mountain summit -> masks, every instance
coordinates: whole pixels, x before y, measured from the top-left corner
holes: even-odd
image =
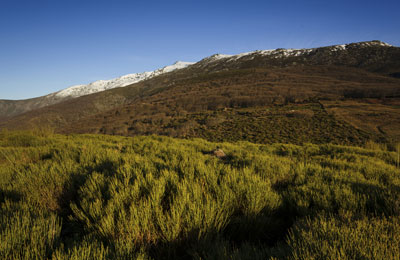
[[[360,47],[374,47],[378,46],[385,47],[393,47],[393,45],[377,40],[372,40],[374,41],[369,41],[354,43],[338,45],[334,45],[325,47],[314,48],[294,49],[287,49],[281,48],[269,50],[257,50],[255,51],[242,53],[234,55],[224,54],[215,54],[211,56],[204,59],[203,61],[214,61],[222,59],[235,60],[248,56],[257,54],[259,55],[270,56],[285,57],[294,56],[298,56],[310,53],[314,51],[322,48],[326,48],[333,51],[345,50],[349,48]]]
[[[356,67],[365,67],[366,69],[375,71],[380,69],[389,61],[393,61],[396,65],[396,71],[400,62],[395,61],[390,55],[398,52],[398,48],[381,41],[375,40],[362,42],[329,46],[323,47],[299,49],[287,49],[281,48],[269,50],[259,50],[232,55],[226,54],[215,54],[205,58],[193,66],[209,70],[231,69],[255,66],[259,67],[272,66],[285,67],[295,65],[332,65]],[[390,70],[389,74],[395,72]]]

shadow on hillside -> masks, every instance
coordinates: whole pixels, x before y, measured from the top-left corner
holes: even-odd
[[[305,211],[310,213],[305,215],[312,215],[312,211],[301,205],[295,204],[288,196],[284,194],[285,189],[279,186],[280,195],[282,195],[282,203],[278,208],[272,209],[268,207],[263,208],[259,213],[250,215],[244,214],[239,207],[229,218],[227,225],[221,230],[210,228],[201,232],[200,229],[193,229],[189,231],[185,237],[180,237],[173,241],[160,243],[150,246],[149,251],[151,256],[155,259],[232,259],[232,255],[236,249],[236,254],[241,254],[234,259],[268,259],[271,257],[282,259],[290,255],[291,251],[286,242],[289,231],[299,218],[304,217]],[[251,255],[252,250],[260,250],[266,254],[257,253],[255,257]],[[249,244],[251,250],[245,249]],[[241,247],[244,251],[240,253]]]
[[[82,224],[70,218],[73,214],[70,205],[73,203],[78,203],[80,187],[82,187],[93,172],[101,173],[107,176],[110,176],[116,173],[118,167],[115,162],[107,159],[93,166],[89,166],[84,168],[81,172],[77,173],[71,173],[71,177],[69,181],[64,185],[63,190],[58,200],[58,204],[62,210],[58,212],[62,220],[62,226],[61,235],[65,244],[66,249],[70,249],[84,241],[84,237],[86,233],[83,222]]]
[[[242,255],[239,259],[268,259],[271,257],[276,257],[280,258],[288,256],[291,252],[286,245],[286,240],[288,232],[293,225],[298,215],[295,208],[287,208],[284,206],[271,212],[270,208],[266,208],[258,214],[247,216],[241,213],[234,213],[231,217],[226,227],[221,231],[211,228],[200,234],[200,229],[193,229],[189,231],[186,237],[177,239],[166,243],[159,243],[149,248],[150,256],[156,259],[232,259],[232,255],[236,249],[236,254]],[[251,256],[252,250],[259,250],[262,248],[265,252],[261,258],[258,252],[256,258]],[[251,250],[239,253],[240,249],[247,245],[251,245]],[[285,250],[281,251],[284,246]]]
[[[383,188],[376,185],[370,184],[361,183],[353,182],[348,182],[350,185],[354,193],[366,195],[368,199],[366,205],[366,209],[368,213],[376,215],[395,216],[400,216],[400,187],[396,185],[392,185],[387,188]]]
[[[15,202],[19,201],[22,197],[22,194],[19,193],[15,191],[11,191],[0,189],[0,203],[4,203],[6,200],[10,200],[14,202]]]
[[[93,167],[87,167],[86,166],[85,171],[89,173],[96,172],[104,174],[106,176],[111,176],[115,174],[117,172],[118,168],[118,163],[114,161],[107,159],[104,160],[97,164]]]
[[[277,209],[266,207],[257,214],[251,215],[245,215],[239,208],[230,216],[227,225],[221,230],[212,227],[206,230],[194,229],[185,231],[185,235],[180,234],[176,240],[161,243],[161,239],[155,243],[139,245],[144,247],[153,259],[230,259],[234,248],[239,249],[247,244],[264,249],[268,258],[272,256],[279,258],[284,258],[292,253],[285,242],[289,231],[300,218],[309,217],[313,218],[317,214],[323,212],[327,214],[338,214],[341,203],[334,200],[325,205],[312,204],[313,198],[304,198],[311,203],[298,204],[296,195],[304,185],[296,186],[296,174],[272,184],[272,189],[282,197],[282,203]],[[82,173],[76,174],[65,187],[60,203],[68,210],[62,213],[63,222],[61,235],[65,244],[65,248],[70,248],[83,242],[86,232],[83,224],[68,218],[72,213],[69,205],[73,202],[78,202],[80,188],[90,176],[92,172],[98,172],[109,176],[116,173],[118,168],[117,163],[108,159],[93,166],[85,168]],[[388,188],[384,188],[377,185],[346,181],[342,181],[343,184],[350,187],[353,193],[368,197],[366,204],[359,203],[360,208],[351,210],[363,217],[366,213],[370,215],[379,216],[385,215],[389,216],[400,215],[400,186],[392,185]],[[245,167],[248,161],[228,155],[220,159],[224,163],[228,163],[235,167]],[[0,190],[0,201],[5,197],[18,198],[16,194],[6,194]],[[113,246],[99,236],[93,239],[104,242],[106,246]],[[203,153],[212,156],[210,151],[203,151]],[[283,253],[280,248],[285,248]],[[293,190],[289,194],[287,190]],[[320,191],[322,195],[326,191]],[[252,259],[249,255],[248,259]]]

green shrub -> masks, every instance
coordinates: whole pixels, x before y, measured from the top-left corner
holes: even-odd
[[[309,219],[300,222],[296,224],[288,239],[288,243],[292,250],[292,259],[376,259],[399,259],[400,253],[400,221],[398,217],[382,218],[371,218],[353,219],[347,216],[339,219],[333,216],[320,216],[313,220]]]
[[[21,202],[17,203],[7,200],[1,204],[0,215],[0,258],[5,259],[43,259],[50,255],[55,248],[60,237],[61,227],[60,219],[54,214],[42,211],[33,205]]]
[[[100,135],[82,135],[68,136],[49,134],[45,137],[34,133],[0,132],[0,258],[9,259],[249,259],[322,259],[329,254],[343,259],[350,258],[399,257],[397,248],[383,246],[387,243],[393,247],[398,235],[400,208],[400,173],[396,163],[396,153],[380,149],[369,149],[328,144],[319,145],[311,144],[298,145],[288,144],[258,145],[247,142],[229,143],[213,143],[200,139],[182,140],[158,136],[141,136],[130,138]],[[226,153],[225,158],[217,158],[211,154],[218,147]],[[345,236],[362,241],[358,245]],[[22,142],[28,136],[37,141]]]

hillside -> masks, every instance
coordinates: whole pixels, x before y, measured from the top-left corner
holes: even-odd
[[[63,102],[75,98],[103,91],[120,87],[124,87],[141,81],[155,77],[159,75],[181,69],[193,64],[192,62],[184,62],[178,61],[172,65],[166,66],[157,70],[148,72],[136,73],[126,75],[110,80],[100,80],[84,85],[85,84],[73,86],[41,97],[23,100],[0,100],[0,118],[7,118],[40,108]]]
[[[231,143],[212,143],[200,139],[186,140],[155,136],[129,138],[103,135],[54,135],[48,132],[16,132],[0,131],[0,259],[245,259],[400,259],[400,253],[400,188],[399,147],[396,153],[385,151],[371,144],[368,149],[327,144],[321,145],[306,144],[301,146],[280,144],[258,145],[247,142]],[[212,154],[218,146],[226,155],[218,158]]]
[[[256,51],[234,55],[217,54],[198,62],[193,68],[202,68],[206,71],[211,71],[229,69],[237,69],[253,67],[287,67],[295,65],[330,65],[363,68],[365,70],[395,77],[397,76],[400,68],[400,63],[398,59],[400,56],[398,47],[379,41],[371,41],[367,42],[363,42],[339,45],[308,49],[283,49]]]
[[[126,87],[113,89],[72,99],[58,104],[37,109],[2,121],[0,127],[12,129],[25,129],[44,125],[52,127],[61,133],[100,133],[130,136],[141,134],[158,134],[179,137],[201,137],[213,141],[232,141],[245,140],[261,143],[283,142],[300,144],[304,142],[323,143],[330,142],[340,144],[362,144],[371,139],[382,142],[400,142],[400,106],[400,79],[396,77],[400,69],[400,48],[376,41],[309,49],[258,51],[236,55],[214,55],[188,67],[148,79]]]

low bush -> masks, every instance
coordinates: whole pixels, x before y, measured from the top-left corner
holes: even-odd
[[[212,143],[202,139],[182,140],[157,136],[136,137],[132,138],[100,135],[75,135],[67,136],[50,134],[45,137],[34,133],[1,132],[0,137],[0,254],[2,259],[261,259],[369,259],[398,259],[400,200],[400,173],[397,167],[397,153],[380,149],[369,149],[328,144],[320,145],[308,144],[300,145],[284,144],[258,145],[247,142],[229,143]],[[219,158],[212,153],[218,146],[227,156]],[[23,141],[27,136],[37,141]]]

